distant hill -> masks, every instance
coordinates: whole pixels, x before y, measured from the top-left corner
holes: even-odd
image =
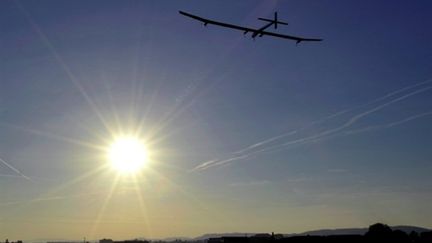
[[[358,234],[362,235],[366,233],[368,230],[368,228],[342,228],[340,229],[325,229],[309,231],[298,234],[288,234],[285,236],[296,235],[324,235],[322,236],[331,235],[341,235],[354,234]],[[427,231],[430,231],[430,229],[414,226],[390,226],[392,230],[400,230],[405,232],[409,234],[411,231],[415,231],[419,233]]]
[[[400,230],[405,232],[407,233],[411,233],[409,232],[415,231],[419,233],[427,231],[431,231],[432,229],[422,228],[424,227],[408,226],[391,226],[392,230]]]
[[[199,236],[194,238],[184,237],[173,237],[154,239],[150,239],[143,237],[139,237],[135,239],[144,240],[159,241],[172,242],[177,240],[188,241],[202,241],[206,240],[210,238],[227,237],[237,237],[252,236],[263,232],[248,233],[240,232],[235,232],[233,233],[210,233]],[[337,229],[324,229],[308,231],[301,233],[294,233],[282,234],[286,237],[294,236],[313,235],[319,235],[323,236],[332,235],[353,235],[351,234],[360,235],[364,235],[368,230],[368,228],[341,228]],[[419,233],[427,231],[432,231],[432,229],[414,226],[390,226],[392,230],[400,230],[405,232],[409,234],[410,232],[415,231]],[[54,239],[38,239],[36,240],[32,240],[33,243],[60,242],[82,242],[78,240]]]
[[[361,235],[365,234],[368,230],[368,228],[342,228],[340,229],[324,229],[308,231],[302,233],[296,234],[288,234],[285,236],[296,235],[319,235],[323,236],[332,235],[342,235],[359,234]]]
[[[206,234],[193,238],[193,240],[205,240],[210,238],[227,237],[234,237],[251,236],[256,234],[258,233],[245,233],[235,232],[233,233],[210,233]]]
[[[308,231],[301,233],[294,233],[282,234],[286,237],[292,236],[313,235],[320,235],[324,236],[331,235],[349,235],[353,234],[360,235],[364,235],[368,230],[368,228],[342,228],[338,229],[324,229]],[[252,236],[259,233],[246,233],[237,232],[233,233],[211,233],[196,237],[191,240],[205,240],[209,238],[215,238],[227,236],[234,236],[238,237],[243,236]],[[431,231],[431,229],[421,227],[413,226],[391,226],[392,230],[400,230],[405,232],[409,234],[411,231],[415,231],[419,233],[427,231]]]

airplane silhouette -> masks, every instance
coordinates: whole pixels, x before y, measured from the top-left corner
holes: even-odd
[[[183,15],[199,21],[204,23],[204,26],[207,26],[207,24],[211,24],[228,28],[244,31],[244,36],[249,32],[253,33],[251,37],[255,40],[255,37],[261,37],[265,35],[270,36],[287,39],[296,41],[296,45],[303,41],[322,41],[322,39],[314,38],[305,38],[296,36],[286,35],[265,31],[268,28],[273,25],[275,30],[279,25],[288,25],[288,23],[282,22],[278,20],[277,12],[274,13],[274,19],[258,18],[260,20],[265,21],[269,23],[258,29],[240,26],[227,23],[220,22],[208,19],[203,18],[183,11],[178,12]]]

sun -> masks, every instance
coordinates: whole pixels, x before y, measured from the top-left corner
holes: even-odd
[[[112,168],[119,172],[123,174],[127,174],[136,173],[145,167],[148,162],[148,152],[146,148],[145,143],[140,139],[136,137],[132,136],[123,136],[115,139],[113,143],[109,146],[107,156],[110,164]]]

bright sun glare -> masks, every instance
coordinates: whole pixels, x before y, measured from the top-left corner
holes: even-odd
[[[148,155],[147,150],[143,141],[136,137],[129,136],[117,138],[111,145],[108,150],[108,158],[110,163],[113,168],[119,172],[126,174],[135,173],[142,169],[146,165],[148,161]]]

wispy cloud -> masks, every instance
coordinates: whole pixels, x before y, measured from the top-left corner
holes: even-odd
[[[405,92],[432,82],[432,80],[428,80],[416,84],[404,87],[395,91],[390,92],[369,102],[352,107],[332,114],[312,122],[305,126],[258,142],[230,154],[221,159],[215,159],[200,164],[192,169],[191,171],[200,171],[215,167],[224,165],[262,153],[272,152],[290,147],[312,143],[339,136],[340,135],[347,135],[357,133],[362,131],[343,131],[356,123],[360,120],[393,104],[430,90],[432,86],[428,86],[416,89],[407,93]],[[375,104],[400,94],[404,94],[383,103],[375,106],[352,116],[343,124],[312,135],[307,136],[284,142],[275,143],[275,142],[292,135],[299,133],[299,131],[307,129],[327,121],[333,118],[352,111]],[[384,125],[374,126],[370,126],[363,129],[364,131],[400,125],[409,121],[430,115],[431,111],[414,115],[399,121],[392,122]]]

